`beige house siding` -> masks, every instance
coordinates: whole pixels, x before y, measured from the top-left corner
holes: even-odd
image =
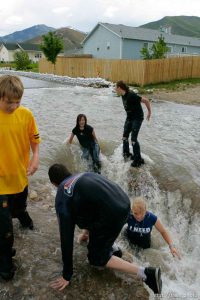
[[[42,58],[44,58],[44,54],[40,51],[26,51],[29,57],[29,59],[33,61],[33,62],[37,62]]]
[[[30,60],[34,62],[38,62],[41,58],[44,58],[44,53],[43,55],[42,51],[34,50],[26,50],[22,48],[20,44],[16,44],[16,49],[12,50],[7,49],[3,43],[0,47],[0,61],[9,62],[13,62],[14,60],[14,54],[18,51],[25,51],[28,55]]]
[[[13,61],[14,61],[14,57],[13,54],[14,56],[14,51],[13,50],[9,50],[3,45],[0,50],[0,61],[8,62]]]

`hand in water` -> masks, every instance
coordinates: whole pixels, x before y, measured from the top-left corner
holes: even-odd
[[[63,289],[68,286],[70,282],[66,280],[62,277],[60,277],[58,278],[52,282],[50,283],[50,287],[59,291],[65,290]]]

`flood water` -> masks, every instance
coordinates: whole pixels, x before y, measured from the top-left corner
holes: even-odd
[[[162,299],[200,299],[200,290],[199,286],[200,278],[200,221],[199,217],[200,211],[200,139],[199,135],[200,129],[200,107],[170,103],[163,101],[152,101],[152,118],[150,122],[144,120],[139,136],[142,153],[146,163],[141,169],[137,170],[130,168],[130,162],[124,163],[121,153],[122,149],[121,138],[125,115],[120,97],[113,96],[112,88],[97,89],[88,87],[68,86],[27,78],[22,78],[25,86],[25,91],[22,104],[30,108],[33,112],[37,121],[42,141],[40,148],[40,168],[30,180],[30,187],[37,191],[43,188],[44,208],[48,201],[52,201],[50,207],[51,213],[48,218],[48,210],[44,211],[48,219],[46,230],[42,230],[42,220],[38,220],[38,230],[25,237],[24,255],[30,252],[31,246],[30,239],[34,240],[35,235],[41,235],[40,244],[43,244],[43,235],[52,233],[57,235],[55,239],[58,249],[52,244],[46,246],[46,258],[50,250],[59,251],[59,239],[55,213],[53,209],[53,200],[55,193],[48,180],[47,172],[50,165],[57,162],[66,164],[72,172],[77,172],[87,170],[87,166],[80,160],[80,149],[77,142],[72,145],[66,145],[66,140],[75,124],[76,116],[80,113],[86,114],[88,118],[88,123],[94,127],[102,152],[101,156],[102,162],[102,174],[116,182],[128,193],[131,198],[137,195],[142,195],[147,199],[149,210],[155,213],[161,221],[169,230],[177,247],[181,251],[182,261],[172,257],[166,244],[154,230],[152,240],[152,248],[138,253],[127,244],[122,233],[118,242],[129,257],[141,264],[161,266],[163,276],[163,290]],[[45,279],[45,269],[48,274],[53,271],[58,272],[52,264],[49,256],[48,265],[39,263],[40,258],[38,252],[31,254],[37,256],[34,263],[39,264],[40,276]],[[28,280],[22,288],[27,292],[24,299],[49,299],[44,297],[28,297]],[[37,209],[42,207],[37,203],[32,205],[33,217],[37,217]],[[34,285],[34,273],[29,267],[29,273],[32,289]],[[23,235],[17,227],[15,242],[19,238],[23,242]],[[118,299],[106,293],[102,299]],[[59,254],[57,260],[62,259]],[[125,295],[123,299],[129,299]],[[85,299],[80,297],[75,299]]]

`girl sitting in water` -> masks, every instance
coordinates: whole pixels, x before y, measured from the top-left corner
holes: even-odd
[[[144,249],[150,248],[151,244],[151,233],[153,226],[159,231],[163,238],[169,246],[169,248],[173,256],[177,256],[180,260],[180,255],[172,241],[172,240],[169,234],[158,218],[152,213],[147,210],[147,206],[145,201],[142,197],[138,197],[134,199],[131,207],[131,211],[127,222],[128,224],[127,228],[125,233],[130,243]]]
[[[101,167],[101,163],[99,159],[100,149],[93,127],[87,124],[87,119],[86,115],[80,113],[77,117],[76,123],[76,127],[73,128],[71,135],[68,141],[71,144],[75,134],[81,146],[83,152],[82,157],[83,158],[88,160],[89,159],[89,155],[91,155],[93,162],[93,166],[94,172],[100,173]]]

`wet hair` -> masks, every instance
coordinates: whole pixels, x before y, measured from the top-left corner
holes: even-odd
[[[129,90],[129,87],[122,81],[117,81],[116,85],[117,89],[118,87],[125,91],[126,92],[130,91]]]
[[[11,75],[3,75],[5,76],[0,76],[0,99],[3,100],[6,98],[11,99],[17,99],[15,100],[21,99],[24,91],[24,88],[22,82],[19,77]]]
[[[51,181],[51,183],[58,185],[66,178],[71,175],[71,174],[65,166],[61,164],[53,164],[49,169],[48,173],[50,181]]]
[[[138,197],[134,198],[134,199],[131,206],[131,210],[133,211],[133,209],[138,208],[141,212],[145,212],[147,209],[147,205],[143,197]]]
[[[77,117],[76,122],[76,126],[79,126],[79,121],[80,123],[81,118],[84,118],[85,122],[85,125],[87,125],[87,118],[85,114],[79,114]]]

